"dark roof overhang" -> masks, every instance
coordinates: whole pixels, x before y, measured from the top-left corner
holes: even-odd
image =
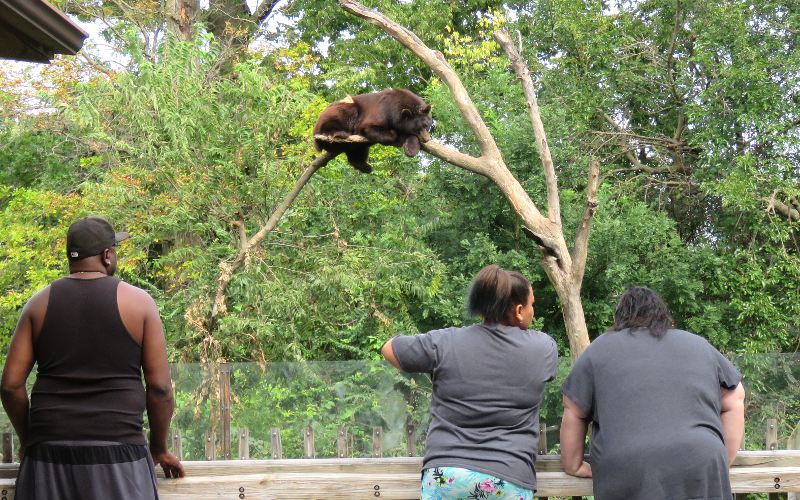
[[[73,55],[77,53],[88,34],[61,12],[45,0],[0,0],[0,58],[6,58],[34,62],[49,62],[56,53]]]

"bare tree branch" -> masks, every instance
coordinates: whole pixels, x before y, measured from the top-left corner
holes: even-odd
[[[766,200],[768,203],[767,211],[772,211],[790,221],[800,221],[800,211],[776,199],[774,195],[772,197]]]
[[[421,144],[421,148],[430,154],[439,158],[444,161],[489,178],[492,178],[490,170],[482,160],[465,154],[457,150],[441,144],[432,140]]]
[[[533,82],[529,71],[520,54],[514,46],[507,32],[503,31],[494,32],[494,37],[505,51],[511,61],[513,68],[521,82],[534,131],[541,161],[542,161],[545,178],[548,203],[548,215],[550,220],[561,226],[560,204],[556,173],[554,167],[538,105],[538,101],[533,86]]]
[[[447,85],[464,117],[476,136],[482,155],[486,160],[492,163],[502,161],[499,150],[490,132],[480,116],[467,91],[460,80],[442,54],[429,48],[413,33],[405,28],[400,26],[379,12],[371,10],[353,0],[339,0],[339,4],[346,10],[366,20],[382,29],[415,54],[435,72]]]
[[[281,0],[263,0],[256,9],[252,16],[257,24],[260,25],[272,12],[279,2]]]
[[[557,217],[547,218],[542,215],[528,194],[508,169],[492,135],[483,121],[459,78],[440,52],[431,50],[413,33],[397,24],[379,12],[368,9],[354,0],[338,0],[343,9],[377,26],[404,45],[426,64],[445,82],[465,119],[475,135],[481,151],[480,158],[474,158],[432,141],[421,145],[424,150],[454,165],[490,178],[499,188],[522,221],[525,234],[531,237],[540,248],[542,267],[559,295],[573,360],[577,358],[590,343],[580,296],[580,286],[574,282],[573,261],[564,239],[559,211],[551,212]],[[558,208],[558,191],[552,191],[554,202],[550,202],[550,190],[548,196],[549,206]],[[553,170],[552,185],[555,189],[555,175]],[[545,138],[543,126],[540,137]],[[586,217],[586,226],[591,217]],[[540,152],[547,148],[540,147]]]
[[[599,162],[595,159],[591,159],[589,167],[587,190],[587,200],[586,205],[582,219],[577,231],[572,252],[573,270],[572,268],[573,282],[579,287],[581,286],[584,274],[588,252],[588,246],[591,221],[598,207],[597,196],[600,180]]]
[[[226,313],[225,295],[226,289],[233,277],[235,271],[244,264],[252,252],[271,231],[275,228],[285,212],[291,205],[297,196],[313,175],[336,156],[328,152],[324,152],[311,163],[296,182],[293,189],[275,209],[266,223],[246,243],[242,242],[239,254],[231,263],[223,262],[219,264],[220,272],[217,289],[211,312],[211,319],[214,320],[218,315]]]

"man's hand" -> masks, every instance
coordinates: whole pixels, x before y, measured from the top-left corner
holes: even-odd
[[[179,459],[174,455],[166,451],[156,453],[151,452],[154,463],[160,465],[164,472],[166,478],[180,478],[185,477],[185,471]]]

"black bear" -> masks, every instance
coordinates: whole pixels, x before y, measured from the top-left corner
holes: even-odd
[[[314,127],[314,143],[318,151],[325,150],[334,154],[345,153],[351,166],[367,174],[373,170],[368,163],[369,148],[373,144],[379,144],[402,147],[407,156],[414,156],[420,151],[420,141],[426,142],[430,139],[429,130],[432,124],[430,113],[431,106],[414,93],[404,89],[388,89],[375,93],[363,94],[345,98],[330,105],[322,111]],[[350,136],[360,136],[364,138],[356,142]],[[344,142],[347,138],[351,138],[351,142]]]

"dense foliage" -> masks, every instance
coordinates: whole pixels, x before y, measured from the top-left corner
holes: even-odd
[[[209,313],[220,264],[236,256],[242,231],[248,237],[258,230],[314,155],[308,137],[316,116],[326,103],[345,94],[394,85],[412,88],[433,103],[437,138],[469,152],[476,148],[446,88],[418,60],[376,28],[364,25],[331,2],[292,0],[280,30],[266,30],[267,45],[239,54],[232,65],[210,31],[197,24],[194,42],[143,35],[158,30],[158,11],[143,3],[133,12],[107,10],[105,36],[114,42],[125,66],[66,57],[43,69],[4,65],[0,138],[0,277],[4,291],[0,304],[5,343],[26,297],[62,272],[63,229],[79,214],[102,213],[135,236],[122,247],[122,276],[154,294],[162,310],[174,359],[280,360],[373,358],[377,346],[390,335],[465,321],[461,303],[470,275],[489,261],[524,271],[536,285],[538,324],[565,343],[559,305],[512,210],[490,182],[424,156],[410,161],[391,148],[373,148],[374,175],[361,175],[337,160],[316,175],[279,225],[235,277],[227,292],[228,313],[211,321]],[[588,152],[603,158],[600,209],[594,223],[583,295],[590,332],[600,334],[609,324],[615,298],[628,284],[646,284],[664,293],[680,325],[705,336],[728,353],[796,350],[800,320],[799,220],[791,210],[800,195],[798,165],[798,12],[781,1],[692,2],[659,0],[617,3],[560,1],[482,2],[373,2],[444,52],[471,92],[515,175],[540,206],[545,205],[543,181],[521,92],[490,32],[501,24],[516,30],[538,82],[542,112],[559,173],[567,235],[579,221]],[[82,20],[97,12],[81,8]]]
[[[410,159],[391,147],[372,148],[373,175],[359,174],[339,158],[316,174],[278,225],[235,274],[226,292],[227,312],[212,318],[211,307],[222,264],[236,257],[242,237],[256,234],[315,155],[309,136],[319,110],[342,96],[391,86],[411,88],[433,104],[436,139],[473,154],[478,150],[446,87],[420,61],[377,28],[362,23],[328,0],[289,0],[247,49],[230,44],[237,33],[197,24],[191,41],[164,35],[165,14],[155,2],[69,2],[83,21],[103,19],[103,36],[116,50],[110,61],[88,48],[83,58],[60,58],[44,68],[0,63],[0,350],[4,352],[21,308],[31,294],[66,271],[63,253],[66,226],[82,214],[102,214],[134,236],[120,248],[122,278],[149,291],[160,304],[172,361],[259,361],[234,373],[234,425],[254,428],[253,456],[266,456],[268,427],[283,427],[286,456],[299,456],[302,427],[315,425],[320,454],[332,453],[335,429],[345,424],[366,451],[372,426],[384,426],[393,445],[402,447],[405,418],[424,425],[425,380],[400,376],[377,364],[305,365],[306,361],[376,359],[378,347],[390,336],[465,322],[463,298],[471,276],[488,262],[519,270],[531,278],[536,291],[536,326],[554,335],[566,356],[567,345],[559,303],[539,264],[536,245],[526,237],[512,208],[491,182],[423,155]],[[544,183],[522,92],[491,32],[502,25],[515,32],[536,81],[542,114],[559,177],[566,235],[574,234],[583,209],[588,157],[601,158],[603,179],[589,247],[583,302],[590,333],[596,337],[610,325],[616,298],[628,285],[647,285],[664,294],[680,327],[696,332],[738,360],[750,377],[748,444],[757,448],[765,417],[781,418],[784,436],[798,423],[797,366],[754,353],[796,351],[800,345],[800,74],[800,10],[789,0],[618,0],[463,0],[374,0],[367,3],[396,18],[445,55],[465,83],[511,169],[539,207],[546,207]],[[192,456],[201,456],[204,422],[214,426],[216,371],[177,368],[179,411],[176,420]],[[542,415],[551,425],[559,412],[555,383]],[[780,392],[780,405],[762,395]]]

